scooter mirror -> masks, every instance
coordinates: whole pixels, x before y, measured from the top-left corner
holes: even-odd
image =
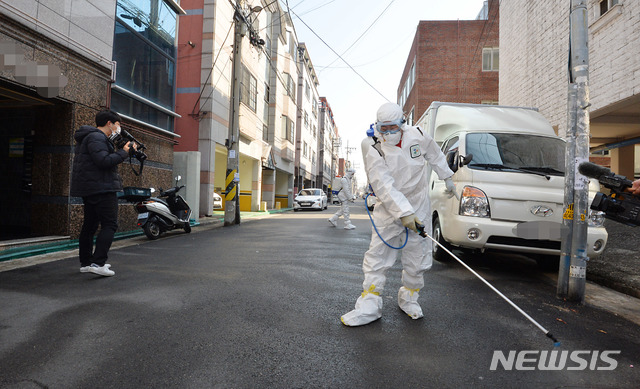
[[[156,191],[155,188],[150,188],[150,192],[153,193]]]

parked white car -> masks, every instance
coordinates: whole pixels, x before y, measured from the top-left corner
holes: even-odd
[[[482,252],[486,250],[509,251],[532,255],[543,268],[557,268],[560,255],[564,197],[565,141],[556,135],[550,124],[537,110],[529,108],[468,104],[434,102],[417,124],[440,144],[451,169],[460,200],[446,195],[444,181],[431,173],[429,185],[432,209],[433,237],[446,247],[457,247]],[[588,256],[593,257],[602,253],[606,245],[608,235],[603,225],[604,218],[601,212],[591,211],[588,217]],[[433,255],[436,260],[449,261],[449,255],[434,243]],[[599,188],[597,181],[589,180],[590,204]]]
[[[327,197],[325,193],[322,189],[312,188],[302,190],[294,197],[294,212],[303,209],[307,209],[322,210],[327,209]]]
[[[220,194],[214,192],[213,195],[213,208],[214,210],[223,208],[223,203],[221,195],[218,195]]]

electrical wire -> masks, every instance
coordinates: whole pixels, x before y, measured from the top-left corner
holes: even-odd
[[[483,25],[483,29],[482,30],[472,58],[467,68],[467,71],[463,73],[463,83],[460,89],[459,97],[465,90],[471,70],[473,64],[478,53],[481,43],[484,44],[488,39],[488,35],[496,20],[496,14],[500,8],[502,1],[503,0],[499,0],[498,7],[495,7],[493,19],[487,12],[487,19]],[[489,23],[489,27],[487,30],[487,34],[485,37],[485,29],[487,26]],[[488,20],[491,19],[491,22]]]
[[[395,1],[396,0],[391,0],[387,6],[385,8],[378,16],[367,28],[348,48],[344,50],[342,54],[343,56],[362,38],[366,35],[366,34],[384,14],[390,7]],[[328,65],[321,70],[319,71],[321,72],[332,65],[334,63],[339,59],[337,58],[336,58]]]
[[[359,73],[339,54],[327,43],[298,15],[294,11],[290,10],[290,12],[298,18],[307,28],[311,32],[324,44],[340,59],[357,75],[370,87],[384,99],[389,102],[391,101],[385,96],[368,81]]]
[[[212,65],[209,73],[205,81],[202,85],[201,92],[192,109],[192,115],[195,111],[196,107],[199,103],[207,83],[212,74],[214,68],[225,44],[229,36],[231,31],[233,30],[235,25],[235,21],[232,21],[230,27],[220,48]],[[211,92],[204,101],[206,103],[213,93],[217,84],[217,80],[216,83],[212,88]],[[198,109],[198,116],[202,110]],[[226,69],[226,64],[225,67]]]

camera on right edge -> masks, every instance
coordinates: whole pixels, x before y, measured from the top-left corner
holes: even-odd
[[[579,172],[585,176],[597,179],[601,185],[611,190],[610,195],[600,192],[597,193],[591,205],[590,209],[604,212],[606,218],[631,226],[636,226],[640,225],[640,196],[633,195],[627,190],[632,187],[632,182],[623,176],[615,174],[605,167],[586,162],[579,165]]]

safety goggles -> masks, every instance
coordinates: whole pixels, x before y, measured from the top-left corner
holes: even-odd
[[[376,129],[381,135],[394,134],[400,131],[403,122],[402,119],[396,119],[398,120],[380,122],[376,122]]]

